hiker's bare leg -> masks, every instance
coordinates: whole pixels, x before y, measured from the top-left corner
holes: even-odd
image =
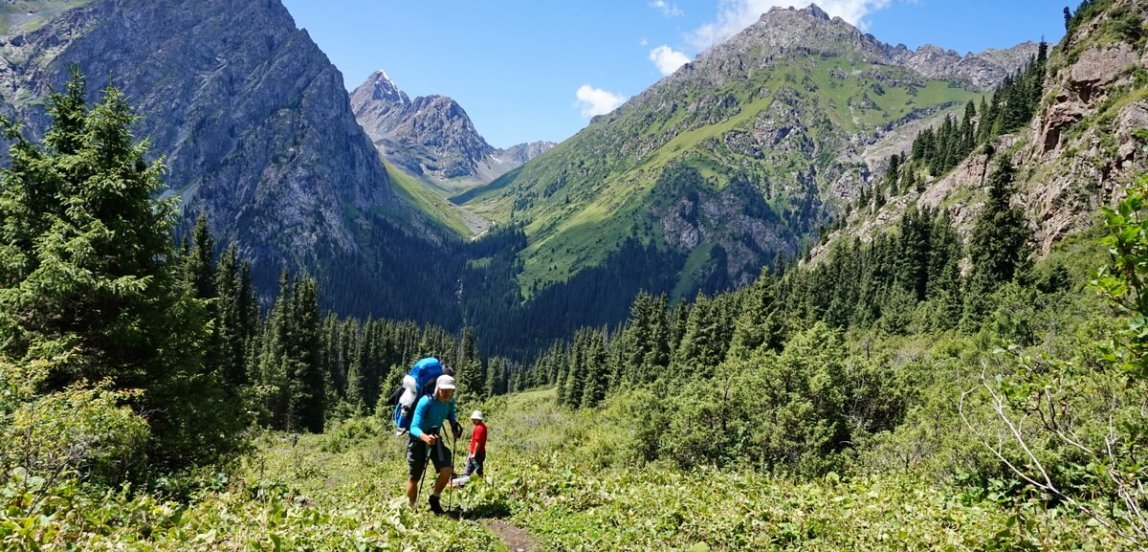
[[[434,485],[434,494],[439,495],[449,482],[453,475],[453,469],[450,467],[444,467],[439,472]]]
[[[417,500],[418,488],[417,482],[413,480],[408,479],[407,485],[406,494],[410,503],[411,507],[414,508]]]

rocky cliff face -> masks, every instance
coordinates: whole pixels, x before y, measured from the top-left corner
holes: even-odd
[[[516,145],[501,151],[501,156],[511,163],[523,164],[553,148],[556,144],[552,142],[542,141],[536,141]]]
[[[1042,250],[1047,252],[1054,242],[1071,231],[1088,227],[1094,219],[1096,208],[1119,199],[1124,189],[1148,169],[1148,33],[1143,26],[1148,17],[1148,5],[1135,0],[1115,0],[1109,8],[1075,29],[1057,48],[1046,79],[1043,108],[1031,125],[1021,163],[1030,168],[1032,176],[1025,187],[1030,214],[1037,227],[1036,238]]]
[[[57,14],[47,14],[39,24],[8,31],[0,42],[0,103],[27,123],[30,133],[40,133],[47,122],[38,99],[61,88],[73,63],[87,76],[89,95],[95,98],[103,87],[113,85],[124,91],[141,116],[136,135],[148,138],[156,155],[165,155],[171,192],[181,195],[188,218],[205,211],[219,239],[237,241],[264,281],[273,281],[281,264],[318,270],[338,270],[331,258],[356,259],[368,266],[383,257],[388,235],[431,236],[417,215],[394,193],[372,144],[355,120],[340,74],[277,0],[230,2],[222,0],[97,0]]]
[[[1099,207],[1116,202],[1138,176],[1148,171],[1148,43],[1142,23],[1148,19],[1148,6],[1134,0],[1114,0],[1109,7],[1073,29],[1051,52],[1041,107],[1028,129],[998,138],[993,150],[1008,153],[1016,171],[1020,193],[1016,203],[1025,205],[1039,251],[1046,254],[1057,241],[1069,233],[1091,227]],[[856,215],[840,234],[867,238],[898,218],[909,204],[947,209],[958,227],[967,236],[982,205],[986,174],[993,161],[978,152],[935,181],[922,194],[893,198],[872,220]]]
[[[947,50],[931,45],[925,45],[912,52],[901,44],[888,53],[892,62],[909,68],[927,77],[953,79],[983,89],[990,89],[1000,82],[1010,73],[1015,71],[1033,58],[1037,54],[1038,44],[1026,42],[1005,50],[987,50],[978,54],[969,53],[962,57],[955,51]]]
[[[431,177],[439,180],[466,179],[487,182],[521,165],[554,145],[543,142],[517,145],[504,151],[490,146],[477,131],[463,108],[449,97],[435,95],[411,99],[395,85],[383,71],[377,71],[351,94],[351,102],[355,115],[383,157],[410,174]]]

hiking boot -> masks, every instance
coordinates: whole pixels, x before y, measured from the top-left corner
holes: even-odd
[[[431,495],[428,501],[430,506],[430,510],[436,515],[440,515],[444,513],[440,503],[440,496]]]

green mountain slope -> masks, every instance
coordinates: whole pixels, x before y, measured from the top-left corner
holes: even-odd
[[[384,161],[389,179],[401,196],[406,199],[434,223],[461,238],[483,233],[489,225],[486,221],[467,212],[448,201],[445,193],[438,193],[443,189],[431,182],[421,180]]]
[[[804,10],[773,10],[740,35],[710,51],[544,155],[483,188],[453,199],[468,209],[497,222],[522,224],[528,237],[519,284],[526,295],[605,261],[629,237],[655,247],[679,250],[691,256],[686,266],[709,265],[724,257],[723,285],[743,285],[776,255],[793,256],[827,218],[838,198],[853,196],[870,171],[862,159],[868,147],[906,123],[941,114],[979,96],[982,91],[956,80],[928,79],[896,62],[897,51],[839,20],[829,20],[817,7]],[[666,267],[679,273],[677,291],[684,294],[699,288],[702,275],[681,267]]]

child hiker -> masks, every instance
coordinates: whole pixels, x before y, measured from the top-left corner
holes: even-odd
[[[471,416],[471,420],[474,425],[470,441],[467,462],[463,476],[453,480],[452,484],[457,487],[464,486],[472,476],[484,477],[483,465],[485,461],[486,453],[487,428],[484,422],[484,417],[481,411],[475,410]]]

